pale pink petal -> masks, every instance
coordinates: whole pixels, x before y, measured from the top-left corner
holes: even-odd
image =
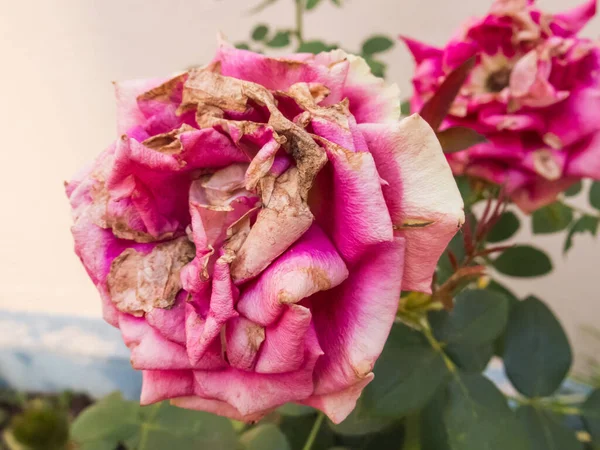
[[[553,15],[553,21],[570,32],[574,34],[578,33],[596,14],[597,0],[587,0],[582,4],[577,6],[565,12]]]
[[[183,290],[177,295],[176,303],[169,309],[159,308],[155,308],[145,315],[147,322],[163,336],[172,341],[184,345],[186,341],[185,332],[185,310],[188,293]]]
[[[132,80],[121,82],[115,82],[114,85],[117,113],[117,133],[120,135],[126,134],[132,128],[142,126],[146,120],[146,116],[142,112],[139,107],[137,101],[137,97],[167,81],[165,78],[156,78],[154,79]]]
[[[570,177],[579,178],[590,178],[596,180],[600,180],[600,133],[595,133],[573,146],[568,164],[566,168],[566,175]]]
[[[281,314],[287,305],[296,303],[320,291],[332,288],[340,284],[348,277],[348,271],[345,264],[329,240],[317,225],[313,225],[293,246],[262,273],[260,277],[245,288],[237,305],[237,309],[240,313],[254,322],[264,326],[271,325]]]
[[[360,125],[375,160],[379,174],[389,185],[382,187],[396,233],[406,239],[406,254],[403,289],[431,292],[431,278],[439,258],[452,238],[464,221],[463,203],[437,138],[428,124],[419,115],[413,115],[394,125]]]
[[[546,137],[551,142],[557,147],[562,147],[570,145],[590,134],[600,130],[600,122],[596,113],[600,108],[600,89],[594,88],[589,88],[576,91],[571,93],[569,98],[563,103],[554,108],[548,118],[548,123]]]
[[[186,397],[182,397],[171,400],[171,404],[178,407],[194,410],[204,411],[221,416],[248,423],[255,423],[266,415],[270,413],[274,408],[267,410],[256,412],[258,413],[244,415],[237,410],[236,408],[225,402],[219,400],[203,398],[199,396],[188,396]]]

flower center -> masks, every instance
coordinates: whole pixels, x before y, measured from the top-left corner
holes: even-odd
[[[488,92],[496,93],[500,92],[509,85],[510,78],[511,72],[511,68],[505,67],[489,74],[485,85]]]

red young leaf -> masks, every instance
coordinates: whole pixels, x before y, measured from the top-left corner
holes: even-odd
[[[475,145],[486,141],[485,137],[474,130],[466,127],[457,126],[446,129],[437,133],[436,134],[444,152],[445,153],[452,153],[465,150]]]

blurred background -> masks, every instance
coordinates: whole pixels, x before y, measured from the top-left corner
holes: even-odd
[[[0,345],[39,345],[39,341],[56,350],[69,345],[75,352],[113,355],[122,349],[97,335],[85,337],[75,330],[35,335],[19,322],[20,312],[36,313],[36,317],[68,315],[100,319],[100,303],[96,291],[73,252],[70,231],[71,219],[62,183],[116,138],[112,80],[160,76],[209,61],[215,49],[217,32],[223,32],[232,42],[247,41],[254,25],[263,22],[282,27],[293,26],[292,1],[280,1],[255,15],[250,14],[252,3],[245,0],[55,0],[51,2],[18,2],[2,0],[0,19],[0,53],[2,57],[0,121],[3,131],[0,155],[0,310],[11,311],[0,314]],[[468,0],[453,2],[434,0],[347,0],[341,10],[328,1],[305,15],[305,35],[358,50],[365,37],[378,32],[394,37],[400,33],[436,44],[443,44],[466,16],[483,14],[489,7],[488,1]],[[588,235],[580,236],[566,260],[562,255],[563,238],[536,236],[536,245],[545,248],[552,256],[556,270],[545,278],[506,281],[518,295],[536,294],[548,302],[564,323],[574,346],[578,368],[583,368],[598,341],[582,329],[596,325],[600,312],[598,290],[600,243]],[[405,98],[410,96],[413,65],[408,53],[400,43],[380,57],[388,64],[387,79],[399,84]],[[540,6],[552,12],[578,5],[580,0],[539,0]],[[600,19],[595,18],[583,34],[595,38],[600,34]],[[524,225],[514,241],[530,241],[529,227]]]

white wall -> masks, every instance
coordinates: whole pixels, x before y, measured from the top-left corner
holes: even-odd
[[[291,27],[293,23],[292,0],[281,0],[255,17],[246,13],[253,3],[242,0],[65,0],[22,2],[0,0],[0,42],[1,70],[0,121],[2,132],[0,158],[0,308],[93,316],[100,316],[98,296],[72,251],[69,209],[61,184],[116,137],[111,80],[160,75],[209,60],[214,50],[216,32],[221,29],[232,41],[246,40],[253,25],[260,21]],[[466,15],[484,13],[490,4],[483,0],[346,0],[347,5],[340,10],[323,0],[324,5],[306,16],[306,36],[344,44],[349,49],[357,49],[363,38],[372,33],[405,34],[441,45]],[[532,281],[510,281],[519,294],[534,293],[550,302],[566,323],[573,341],[583,342],[578,325],[598,322],[597,290],[599,273],[596,262],[600,252],[599,243],[586,236],[578,238],[574,249],[565,261],[560,254],[563,239],[535,237],[537,244],[550,249],[556,263],[556,271],[550,276]],[[389,78],[397,82],[406,94],[410,92],[411,60],[404,48],[399,45],[385,56],[390,65]],[[545,0],[540,4],[553,11],[576,5],[579,0]],[[600,20],[596,19],[586,30],[587,35],[598,36]],[[530,239],[530,233],[524,232],[518,237],[521,241]]]

